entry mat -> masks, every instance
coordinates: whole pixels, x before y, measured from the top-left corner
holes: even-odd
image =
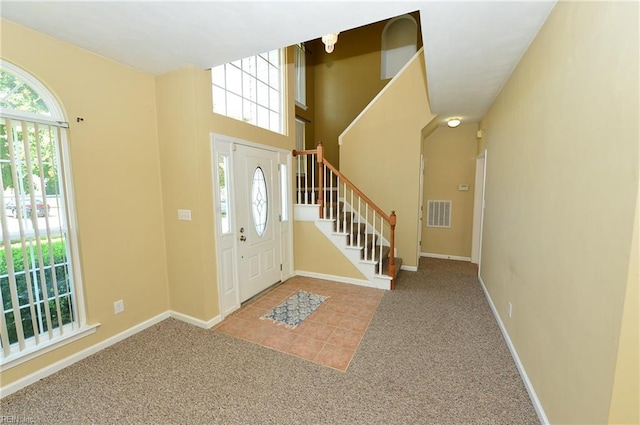
[[[284,324],[285,327],[293,329],[299,325],[310,315],[329,297],[315,294],[304,291],[299,291],[287,299],[260,318],[263,319],[268,319],[278,323]]]

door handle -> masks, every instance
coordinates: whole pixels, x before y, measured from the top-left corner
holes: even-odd
[[[240,237],[240,241],[244,242],[245,240],[246,242],[246,236],[242,235]]]

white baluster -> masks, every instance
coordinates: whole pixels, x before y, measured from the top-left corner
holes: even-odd
[[[359,247],[363,246],[361,244],[361,198],[362,197],[358,196],[358,210],[357,208],[358,214],[358,219],[357,238],[357,246]]]
[[[353,198],[353,189],[351,189],[350,209],[351,215],[350,236],[350,246],[353,246],[354,244],[353,236],[354,228],[353,205],[354,207]]]
[[[347,194],[346,183],[343,183],[343,225],[342,230],[345,234],[347,231],[347,212],[345,207],[347,197],[346,194]]]
[[[325,184],[324,186],[325,188],[323,196],[324,196],[324,202],[326,211],[325,214],[325,218],[330,218],[331,213],[330,212],[330,200],[328,195],[330,192],[330,175],[331,171],[327,168],[325,168]]]
[[[328,211],[328,207],[329,203],[327,199],[327,194],[329,185],[327,179],[329,172],[327,168],[323,169],[324,178],[323,193],[320,195],[323,196],[324,214],[324,218],[328,218],[329,214]]]
[[[317,165],[316,156],[317,155],[313,154],[311,156],[312,161],[311,172],[311,176],[312,183],[311,185],[313,197],[313,204],[317,203],[316,195],[317,196],[321,195],[319,194],[318,194],[316,189],[315,182],[315,170]]]
[[[380,245],[380,253],[379,258],[380,256],[378,267],[378,274],[382,274],[382,260],[383,262],[382,253],[383,253],[382,240],[384,225],[384,221],[382,215],[380,218],[380,226],[381,224],[380,233],[380,240],[381,238]]]
[[[333,172],[331,169],[330,172],[329,176],[330,182],[330,187],[329,194],[330,202],[329,200],[330,212],[330,219],[334,220],[333,205]]]
[[[305,155],[304,162],[304,180],[305,188],[304,193],[305,199],[304,204],[308,204],[309,203],[308,190],[308,162],[309,158],[308,155]]]
[[[368,233],[367,229],[368,219],[368,205],[365,201],[365,230],[364,234],[365,238],[364,245],[363,250],[364,248],[364,259],[367,260],[368,250],[368,246],[367,248],[368,242]]]
[[[301,157],[299,154],[296,159],[297,159],[296,176],[297,180],[296,195],[297,204],[301,204],[301,188],[300,190],[301,182],[301,177],[299,171],[301,167],[300,168],[301,161]]]
[[[372,238],[371,256],[371,260],[374,261],[375,259],[375,253],[376,233],[375,227],[376,225],[376,213],[375,208],[373,211],[372,228],[373,235]]]

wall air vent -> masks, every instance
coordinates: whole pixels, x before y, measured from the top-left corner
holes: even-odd
[[[452,201],[448,200],[427,200],[427,227],[436,227],[451,228],[451,221]]]

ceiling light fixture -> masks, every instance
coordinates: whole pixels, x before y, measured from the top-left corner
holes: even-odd
[[[325,45],[325,51],[328,53],[332,53],[334,49],[334,46],[338,39],[339,32],[334,33],[328,34],[322,37],[322,41]]]
[[[461,120],[458,118],[452,118],[448,120],[447,119],[447,124],[450,128],[454,128],[460,125],[461,124]]]

